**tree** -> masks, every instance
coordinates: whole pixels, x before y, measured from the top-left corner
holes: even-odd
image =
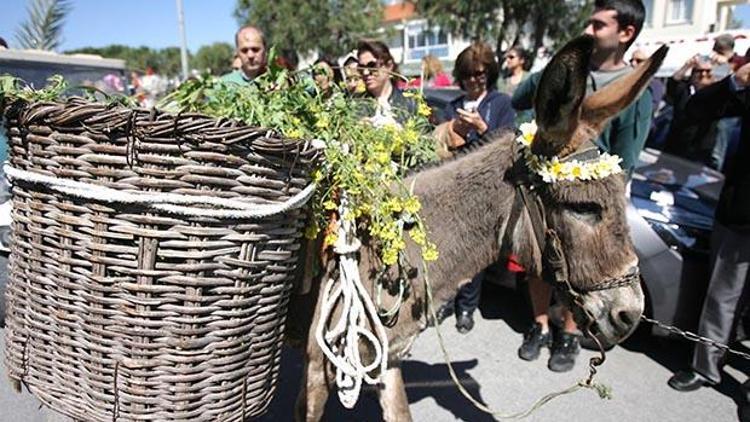
[[[202,72],[208,71],[215,75],[221,75],[230,71],[232,62],[234,55],[234,47],[228,43],[218,42],[213,44],[201,47],[196,53],[192,63],[192,67]]]
[[[55,50],[59,47],[62,41],[62,30],[65,17],[71,9],[69,0],[33,0],[27,10],[29,15],[26,22],[22,23],[16,32],[16,39],[20,47],[28,49]]]
[[[421,0],[416,3],[420,14],[428,18],[431,24],[437,25],[456,36],[460,36],[467,39],[493,42],[497,47],[498,53],[505,46],[517,45],[527,35],[530,39],[530,45],[526,46],[533,51],[542,46],[547,38],[551,39],[554,46],[565,42],[575,34],[583,30],[586,16],[590,13],[593,1],[588,0]]]
[[[269,42],[281,49],[294,49],[300,54],[309,54],[315,52],[339,56],[353,49],[360,38],[375,36],[382,22],[383,10],[380,0],[238,0],[235,10],[235,15],[241,25],[251,24],[263,30]]]

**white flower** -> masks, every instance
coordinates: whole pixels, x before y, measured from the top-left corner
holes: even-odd
[[[531,151],[530,147],[538,130],[537,124],[534,121],[520,125],[521,135],[517,137],[517,141],[524,147],[522,153],[528,169],[542,178],[545,183],[552,183],[562,180],[570,181],[602,179],[614,174],[618,174],[623,171],[620,165],[622,160],[619,156],[606,153],[601,153],[597,159],[584,162],[575,161],[563,162],[556,156],[549,159],[535,155]]]

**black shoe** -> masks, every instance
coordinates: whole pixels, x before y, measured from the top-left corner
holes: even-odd
[[[436,322],[432,319],[432,315],[428,315],[429,319],[428,326],[433,326],[441,324],[447,318],[454,314],[454,303],[452,300],[440,306],[435,312],[435,316],[437,317],[437,324],[434,323]]]
[[[529,331],[524,336],[524,340],[521,346],[518,350],[518,355],[522,360],[532,361],[538,358],[542,347],[549,347],[551,343],[551,336],[549,331],[546,333],[542,334],[542,325],[536,322]]]
[[[692,370],[676,372],[668,381],[668,385],[675,390],[684,392],[693,391],[705,386],[713,385],[715,384],[700,374]]]
[[[463,334],[467,333],[473,329],[474,323],[472,312],[466,311],[459,311],[456,316],[456,328],[459,333]]]
[[[560,332],[559,336],[553,342],[551,355],[548,364],[548,368],[555,372],[565,372],[569,371],[574,367],[576,358],[580,351],[580,339],[578,335],[565,332]]]

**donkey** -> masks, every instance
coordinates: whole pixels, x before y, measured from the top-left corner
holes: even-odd
[[[439,260],[426,264],[436,308],[455,295],[461,280],[468,279],[497,260],[502,252],[513,251],[530,273],[542,275],[544,247],[538,240],[530,207],[517,207],[517,186],[529,171],[519,154],[514,132],[503,131],[487,135],[489,140],[474,150],[439,165],[413,174],[405,180],[422,202],[421,214],[440,253]],[[532,193],[542,205],[541,217],[556,234],[567,261],[567,282],[578,298],[574,313],[578,323],[585,327],[590,318],[596,321],[597,336],[610,343],[621,341],[634,330],[644,307],[644,295],[638,282],[623,284],[609,284],[598,290],[608,280],[628,278],[637,267],[637,260],[628,232],[625,216],[625,181],[622,175],[615,174],[601,179],[585,181],[559,181],[555,183],[537,183]],[[667,49],[660,50],[633,72],[586,98],[585,89],[593,38],[581,36],[568,43],[551,61],[544,72],[536,96],[535,106],[539,130],[532,145],[535,154],[563,159],[574,154],[597,137],[608,120],[638,97],[662,62]],[[389,363],[378,392],[385,421],[412,420],[398,359],[407,352],[414,339],[428,324],[426,289],[419,246],[407,241],[406,257],[413,267],[408,294],[403,303],[397,320],[387,331],[390,346]],[[303,381],[295,412],[297,420],[320,421],[333,383],[333,372],[314,339],[316,325],[330,323],[318,320],[321,313],[321,299],[319,293],[307,336]],[[359,253],[359,271],[365,287],[373,294],[376,290],[376,276],[383,267],[375,249],[365,242]],[[386,275],[386,282],[398,276],[392,271]],[[300,323],[290,314],[290,324]]]

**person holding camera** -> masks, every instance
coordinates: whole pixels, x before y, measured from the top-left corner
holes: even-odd
[[[444,110],[443,123],[436,128],[436,136],[440,144],[446,145],[449,151],[455,151],[478,141],[487,133],[498,129],[514,127],[515,114],[508,95],[498,92],[495,88],[500,72],[500,68],[493,50],[489,45],[478,41],[461,52],[456,60],[453,73],[454,79],[465,94],[450,102]],[[455,299],[454,310],[449,303],[438,311],[438,320],[442,320],[455,310],[457,330],[462,334],[470,331],[474,325],[473,314],[479,305],[481,284],[485,272],[481,272],[460,288]]]
[[[696,55],[691,58],[668,79],[665,97],[665,101],[673,107],[673,118],[670,129],[665,142],[664,151],[691,160],[699,162],[715,168],[717,164],[712,162],[712,154],[717,134],[717,120],[697,120],[688,118],[685,112],[687,103],[694,94],[715,82],[714,72],[714,64],[709,56]]]
[[[738,69],[736,73],[698,91],[687,103],[685,110],[687,119],[698,121],[714,121],[720,118],[735,117],[741,120],[741,134],[735,160],[730,163],[717,207],[711,242],[711,255],[712,271],[699,322],[698,335],[725,344],[730,344],[735,337],[738,322],[748,301],[747,284],[750,279],[750,233],[747,229],[750,225],[750,168],[747,164],[750,156],[750,65],[746,64]],[[686,392],[696,390],[704,386],[715,386],[722,381],[722,368],[725,356],[724,350],[702,344],[696,344],[692,361],[688,369],[674,373],[667,383],[675,390]],[[740,421],[750,421],[750,381],[743,384],[739,413]]]

